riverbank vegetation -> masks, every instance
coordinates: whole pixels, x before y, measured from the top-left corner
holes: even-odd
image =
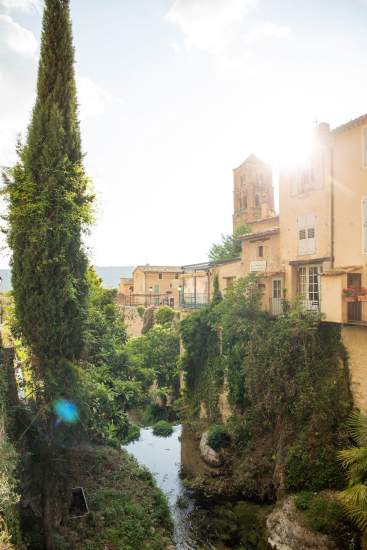
[[[0,362],[7,381],[12,383],[15,394],[11,403],[0,401],[1,415],[11,419],[11,429],[0,424],[0,526],[2,542],[21,547],[17,537],[20,530],[26,547],[47,549],[84,547],[85,540],[74,541],[70,533],[85,522],[89,529],[88,544],[90,548],[104,548],[116,544],[128,548],[164,548],[170,537],[167,503],[155,487],[151,477],[114,449],[127,437],[133,437],[126,411],[144,398],[144,384],[128,361],[125,330],[120,313],[114,303],[114,293],[104,289],[89,264],[83,241],[93,217],[93,192],[84,168],[78,114],[71,21],[68,1],[45,0],[36,99],[25,143],[18,143],[18,163],[6,172],[4,193],[8,201],[7,230],[8,243],[12,253],[12,279],[14,306],[12,329],[24,367],[22,392],[18,400],[13,361],[11,365],[12,377]],[[92,507],[84,519],[75,519],[69,535],[61,536],[59,527],[68,523],[74,488],[86,483]],[[16,521],[17,489],[21,499],[19,530]],[[106,472],[112,476],[107,481]]]
[[[317,491],[326,488],[342,488],[345,478],[337,460],[337,453],[347,442],[346,422],[352,407],[346,356],[337,327],[322,323],[319,313],[302,310],[299,304],[284,303],[284,314],[274,319],[261,309],[261,292],[254,275],[238,282],[219,303],[191,315],[181,322],[181,332],[185,353],[182,363],[186,376],[185,410],[186,418],[201,431],[213,425],[222,423],[223,395],[228,400],[232,413],[226,425],[226,431],[231,439],[232,455],[228,469],[231,475],[205,481],[208,485],[205,490],[230,493],[235,492],[260,501],[273,500],[285,493],[306,490]],[[202,419],[197,422],[201,410]]]

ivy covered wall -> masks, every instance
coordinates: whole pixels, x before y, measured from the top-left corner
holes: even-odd
[[[343,482],[343,475],[336,459],[336,451],[344,446],[347,438],[344,424],[352,408],[346,352],[341,341],[340,330],[337,326],[324,323],[318,313],[305,311],[297,304],[285,304],[285,314],[273,319],[261,310],[259,288],[255,277],[251,276],[238,282],[220,303],[193,314],[181,322],[181,334],[185,350],[182,362],[186,377],[186,408],[188,420],[197,418],[201,402],[205,403],[208,425],[221,422],[218,403],[221,395],[226,388],[234,413],[226,425],[232,441],[232,460],[233,484],[246,496],[262,499],[273,499],[282,492],[306,489],[317,490],[328,487],[339,487]]]

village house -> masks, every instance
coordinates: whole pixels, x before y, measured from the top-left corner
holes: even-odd
[[[118,293],[118,300],[121,305],[130,306],[135,306],[142,305],[146,307],[152,305],[168,305],[171,307],[177,307],[179,303],[179,277],[182,271],[182,267],[172,266],[158,266],[145,265],[137,266],[133,271],[132,278],[121,278]]]

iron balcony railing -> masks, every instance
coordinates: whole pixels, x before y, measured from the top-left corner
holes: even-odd
[[[162,294],[155,294],[152,293],[148,294],[138,294],[122,295],[120,298],[120,303],[125,306],[137,306],[141,305],[145,307],[153,306],[168,305],[174,308],[174,298],[172,295]]]
[[[180,299],[180,306],[185,309],[189,309],[189,308],[193,309],[205,307],[209,304],[209,298],[208,294],[182,294],[181,292]]]

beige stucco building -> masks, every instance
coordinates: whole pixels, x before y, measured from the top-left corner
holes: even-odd
[[[234,180],[233,193],[234,208],[233,219],[233,226],[234,230],[241,226],[249,224],[254,221],[271,216],[274,210],[274,196],[271,166],[264,162],[254,155],[252,153],[240,166],[233,170],[233,176]]]
[[[367,413],[367,292],[365,288],[367,284],[367,114],[332,130],[324,123],[319,125],[316,133],[314,150],[309,163],[302,169],[282,174],[280,180],[280,242],[281,260],[285,273],[284,284],[290,298],[299,296],[307,308],[321,310],[326,321],[340,324],[344,343],[349,354],[352,388],[356,404]]]
[[[172,266],[156,266],[147,265],[143,266],[138,266],[133,270],[132,279],[121,278],[120,282],[118,296],[119,301],[122,305],[133,306],[142,305],[146,306],[153,305],[168,305],[172,307],[177,307],[179,300],[179,278],[182,271],[182,267]]]

